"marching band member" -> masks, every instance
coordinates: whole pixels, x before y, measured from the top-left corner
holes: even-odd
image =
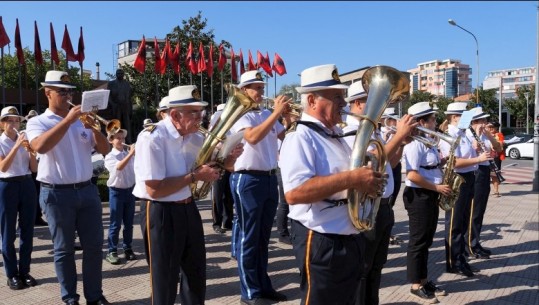
[[[357,304],[378,304],[382,269],[387,259],[391,230],[394,224],[394,214],[390,202],[390,198],[393,194],[394,190],[394,180],[391,160],[395,163],[399,163],[402,154],[403,142],[417,124],[415,124],[412,116],[406,116],[397,123],[397,131],[393,136],[391,142],[385,144],[385,149],[388,160],[385,171],[388,176],[387,180],[388,184],[385,186],[377,216],[376,214],[375,226],[372,231],[360,233],[358,236],[364,250],[364,263],[362,267],[361,278],[358,293]],[[355,82],[350,87],[348,96],[345,100],[350,104],[350,112],[360,116],[364,113],[368,96],[360,82]],[[347,126],[342,130],[347,134],[351,131],[357,130],[359,126],[359,121],[355,116],[347,115]],[[355,136],[346,136],[344,138],[351,149],[353,148]],[[381,141],[385,143],[377,129],[373,134],[373,138]],[[390,113],[395,111],[390,109],[386,114]]]
[[[476,258],[486,259],[490,258],[491,251],[482,247],[480,243],[480,235],[483,222],[484,213],[485,213],[490,192],[490,183],[491,169],[489,161],[485,161],[478,164],[478,168],[475,172],[475,181],[474,194],[471,207],[470,218],[468,222],[467,239],[467,249],[470,255]],[[490,157],[495,158],[495,151],[502,149],[500,143],[496,141],[494,137],[485,128],[487,123],[487,119],[490,115],[482,111],[482,107],[477,107],[473,109],[475,114],[472,120],[471,125],[482,144],[477,142],[470,129],[466,130],[466,135],[480,153],[483,148]]]
[[[439,193],[450,195],[451,187],[447,185],[441,185],[443,174],[441,170],[441,162],[438,150],[435,145],[429,146],[417,140],[415,140],[405,146],[403,155],[406,168],[405,188],[403,192],[403,202],[409,218],[409,239],[407,253],[407,278],[411,285],[410,294],[422,300],[431,303],[438,303],[436,296],[446,295],[445,291],[440,288],[433,282],[428,280],[428,264],[429,248],[432,244],[438,222],[439,208],[437,202]],[[420,126],[434,131],[436,126],[436,111],[430,107],[428,102],[420,102],[411,106],[408,110],[408,114],[415,117]]]
[[[275,100],[275,107],[273,113],[266,109],[252,110],[241,117],[230,129],[231,133],[236,133],[244,130],[245,150],[235,163],[234,172],[231,176],[230,182],[236,210],[236,228],[233,253],[237,259],[241,291],[241,304],[256,304],[261,299],[269,299],[275,301],[286,301],[286,296],[274,289],[267,273],[268,259],[268,246],[278,201],[277,179],[276,174],[278,150],[278,138],[284,138],[285,130],[278,120],[287,110],[288,97],[280,95]],[[264,85],[260,72],[253,70],[242,73],[238,87],[243,93],[259,104],[263,101]]]
[[[167,117],[142,131],[139,135],[136,143],[135,170],[136,181],[133,193],[135,196],[146,200],[146,218],[142,220],[146,222],[146,234],[144,238],[149,262],[152,294],[151,300],[153,305],[171,305],[175,302],[179,280],[181,283],[180,295],[182,304],[204,304],[206,283],[206,255],[201,217],[196,205],[191,196],[190,184],[199,181],[213,181],[219,178],[219,169],[206,164],[194,169],[190,169],[202,145],[204,138],[198,131],[207,102],[200,100],[200,95],[196,86],[188,85],[175,87],[169,91]],[[242,149],[235,149],[225,162],[225,166],[230,167]]]
[[[359,240],[356,236],[359,232],[353,225],[348,215],[347,200],[347,189],[354,188],[372,195],[381,192],[386,182],[382,174],[375,172],[367,166],[349,170],[351,149],[343,140],[334,135],[342,130],[335,126],[341,121],[340,112],[346,104],[344,98],[346,86],[340,82],[336,66],[330,64],[308,68],[301,73],[301,86],[295,89],[301,94],[302,104],[304,111],[295,131],[288,133],[282,144],[281,151],[280,165],[286,200],[290,206],[291,232],[291,239],[301,277],[301,304],[352,304],[355,300],[360,277],[362,253]]]
[[[34,223],[36,210],[36,192],[31,173],[37,171],[37,163],[35,155],[25,150],[24,146],[27,139],[24,133],[18,134],[22,118],[15,107],[9,106],[2,109],[0,116],[0,126],[3,131],[0,137],[0,227],[3,262],[9,288],[15,290],[37,285],[36,280],[29,274],[33,244]],[[20,239],[19,260],[17,260],[17,252],[14,245],[17,233],[17,223],[20,230]]]
[[[70,82],[67,72],[59,71],[48,71],[42,85],[50,107],[43,113],[27,122],[27,135],[33,149],[40,154],[37,179],[41,182],[40,203],[46,216],[54,247],[54,257],[56,273],[60,284],[62,301],[69,305],[77,305],[80,297],[77,293],[77,274],[75,262],[75,233],[79,235],[83,253],[83,266],[82,275],[84,287],[84,296],[90,305],[109,304],[102,294],[102,252],[103,238],[102,207],[97,188],[91,181],[93,169],[91,155],[93,149],[106,156],[110,149],[107,139],[100,131],[90,127],[89,122],[84,124],[78,119],[81,115],[81,104],[69,109],[69,102],[76,87]]]
[[[465,130],[459,129],[458,126],[462,114],[466,109],[467,104],[464,102],[454,102],[449,104],[445,113],[448,121],[447,132],[451,137],[456,138],[461,135],[461,140],[458,146],[455,150],[455,172],[459,174],[464,178],[465,182],[460,185],[458,198],[453,209],[446,211],[445,220],[445,233],[446,271],[450,273],[457,273],[469,277],[473,277],[475,272],[480,272],[477,268],[471,266],[467,261],[465,257],[465,235],[470,212],[471,201],[473,200],[475,179],[474,173],[478,164],[488,160],[489,156],[485,153],[478,155],[470,140],[465,135]],[[440,150],[444,158],[448,158],[450,151],[450,145],[443,140],[440,144]]]

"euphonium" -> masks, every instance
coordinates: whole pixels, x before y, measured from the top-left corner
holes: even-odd
[[[402,101],[409,95],[409,80],[405,75],[392,67],[384,66],[376,66],[369,69],[363,74],[362,81],[363,87],[368,94],[364,116],[361,117],[352,150],[350,169],[355,169],[365,165],[370,161],[374,170],[380,172],[385,172],[386,162],[386,155],[381,141],[370,139],[384,110],[388,105]],[[368,198],[367,193],[362,193],[355,189],[348,189],[348,208],[349,216],[354,226],[361,231],[367,231],[373,229],[381,198],[382,197]],[[377,155],[366,151],[370,145],[374,145],[377,149]]]
[[[259,106],[256,102],[246,95],[241,92],[237,87],[230,85],[228,88],[228,99],[218,121],[210,131],[200,130],[206,135],[201,149],[197,157],[193,168],[196,168],[211,161],[216,161],[220,166],[225,161],[216,157],[217,153],[216,149],[217,145],[225,140],[225,135],[238,119],[253,108]],[[191,183],[191,188],[192,196],[196,199],[205,197],[209,192],[211,186],[211,182],[204,182],[199,188],[197,183]]]
[[[439,194],[437,202],[438,202],[439,207],[445,211],[451,210],[455,205],[459,195],[459,189],[462,183],[466,182],[463,177],[454,171],[455,162],[456,162],[454,151],[459,144],[462,136],[458,136],[451,145],[449,154],[443,174],[442,185],[449,185],[452,191],[451,195],[447,196]]]
[[[94,111],[86,113],[81,113],[79,120],[84,124],[88,124],[94,129],[101,132],[101,123],[105,126],[107,134],[108,133],[114,134],[121,129],[121,124],[118,119],[106,120],[97,114],[97,111]],[[71,101],[67,101],[71,106],[75,106]]]

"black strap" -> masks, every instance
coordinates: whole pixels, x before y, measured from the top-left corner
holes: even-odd
[[[295,122],[297,124],[304,125],[309,128],[315,131],[320,134],[330,138],[341,138],[345,136],[346,135],[338,134],[333,134],[333,135],[328,133],[321,127],[316,123],[315,122],[305,121],[299,121],[299,120]]]
[[[435,164],[437,165],[429,166],[421,166],[419,167],[427,170],[430,170],[439,168],[440,164]]]
[[[348,204],[348,199],[340,199],[336,200],[330,199],[323,199],[322,201],[326,202],[331,204],[331,205],[320,210],[321,211],[325,210],[326,209],[342,206]]]

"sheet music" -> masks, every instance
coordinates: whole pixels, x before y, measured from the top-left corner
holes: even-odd
[[[97,89],[99,90],[86,91],[82,93],[81,111],[82,113],[105,109],[107,108],[110,90],[104,89]]]
[[[474,111],[470,110],[463,112],[458,125],[458,129],[468,129],[474,116]]]

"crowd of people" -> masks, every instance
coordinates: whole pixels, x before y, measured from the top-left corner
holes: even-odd
[[[231,254],[238,266],[240,304],[253,305],[287,300],[287,296],[274,288],[268,273],[268,246],[275,217],[280,240],[292,245],[298,270],[302,304],[379,304],[379,291],[394,223],[393,206],[400,191],[402,166],[405,172],[403,200],[409,219],[409,240],[407,248],[407,279],[410,284],[410,294],[422,302],[435,303],[448,293],[428,276],[429,248],[432,244],[440,211],[440,197],[454,198],[445,212],[446,271],[472,278],[478,270],[467,261],[469,257],[488,259],[492,252],[481,245],[481,230],[492,181],[495,195],[499,196],[499,182],[492,172],[492,163],[501,166],[503,141],[498,125],[487,121],[488,115],[479,107],[474,109],[469,129],[458,124],[468,104],[459,102],[449,104],[445,113],[446,127],[436,125],[437,112],[428,101],[416,103],[400,119],[392,107],[382,108],[380,123],[366,117],[370,106],[368,92],[360,80],[349,86],[342,83],[335,64],[309,67],[300,73],[301,117],[291,110],[292,99],[284,95],[275,97],[272,109],[263,108],[265,83],[257,70],[242,73],[237,89],[255,105],[231,125],[228,136],[241,133],[242,139],[223,160],[212,160],[197,167],[193,167],[206,137],[198,131],[209,103],[201,100],[197,86],[185,85],[172,88],[159,104],[156,124],[148,119],[133,145],[124,144],[131,136],[126,129],[110,130],[106,135],[92,126],[89,116],[81,116],[81,107],[69,104],[75,89],[66,72],[50,70],[41,84],[49,105],[44,113],[22,117],[15,107],[5,107],[0,114],[0,221],[4,268],[8,286],[15,290],[36,286],[39,282],[30,273],[34,225],[41,220],[50,230],[61,301],[68,305],[79,305],[75,256],[77,235],[82,249],[82,273],[83,291],[87,304],[109,304],[102,291],[102,271],[104,235],[101,199],[92,178],[91,152],[102,154],[109,174],[110,223],[104,260],[115,265],[124,260],[139,259],[133,250],[136,201],[140,200],[140,222],[151,287],[151,304],[173,305],[179,292],[181,304],[204,304],[206,297],[206,250],[201,216],[191,190],[200,182],[212,183],[212,212],[214,233],[221,234],[231,230]],[[373,206],[371,229],[359,229],[349,215],[349,193],[352,189],[365,195]],[[380,169],[366,163],[350,169],[351,160],[358,149],[379,158],[384,154],[387,161]],[[465,181],[455,189],[447,179],[444,164]],[[210,130],[220,123],[226,107],[222,103],[210,121]],[[373,129],[368,145],[358,147],[357,134]],[[15,245],[18,224],[20,243],[18,257]],[[440,130],[455,140],[440,140]],[[25,133],[20,131],[22,120],[27,120]],[[118,71],[119,84],[123,81],[123,71]],[[38,206],[46,218],[45,223],[38,213]]]

